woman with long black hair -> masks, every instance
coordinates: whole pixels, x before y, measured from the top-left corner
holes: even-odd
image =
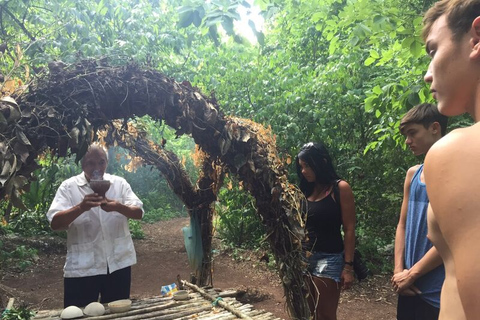
[[[321,143],[315,143],[309,142],[302,147],[296,158],[297,173],[300,180],[300,188],[306,199],[305,209],[307,214],[306,229],[307,235],[303,245],[303,249],[308,262],[307,282],[310,290],[309,301],[310,310],[315,320],[337,320],[336,313],[341,289],[349,289],[353,283],[354,279],[353,262],[355,246],[355,208],[353,192],[349,184],[345,181],[340,179],[335,170],[330,156],[325,146]]]

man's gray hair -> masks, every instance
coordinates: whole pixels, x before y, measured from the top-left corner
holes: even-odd
[[[92,142],[94,143],[90,144],[85,154],[82,158],[81,161],[81,165],[83,166],[85,160],[85,156],[93,149],[97,149],[102,150],[105,154],[107,162],[109,159],[108,153],[108,149],[103,145],[98,142]]]

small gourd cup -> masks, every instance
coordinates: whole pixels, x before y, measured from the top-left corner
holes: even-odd
[[[89,183],[92,190],[100,196],[104,198],[106,193],[110,187],[111,184],[109,180],[90,180],[90,183]]]

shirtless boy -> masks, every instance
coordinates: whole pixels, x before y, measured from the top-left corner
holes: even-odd
[[[438,111],[447,116],[452,116],[469,113],[477,123],[469,127],[455,130],[434,144],[427,154],[424,172],[430,204],[428,216],[429,237],[443,259],[446,272],[446,277],[441,293],[440,320],[480,319],[480,255],[478,251],[480,244],[480,64],[480,0],[443,0],[436,3],[426,14],[424,20],[424,36],[427,52],[432,58],[424,80],[431,84],[431,91],[438,102]]]

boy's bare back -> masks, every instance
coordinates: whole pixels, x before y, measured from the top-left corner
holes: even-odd
[[[430,84],[432,93],[438,104],[439,111],[443,114],[450,116],[469,113],[477,124],[467,128],[455,130],[437,142],[430,150],[425,161],[425,179],[430,202],[430,209],[428,213],[429,237],[444,260],[446,277],[441,296],[440,319],[447,320],[480,319],[480,257],[478,253],[480,245],[480,123],[480,21],[480,0],[440,0],[426,14],[424,20],[424,34],[427,52],[432,59],[424,80]]]
[[[467,314],[480,314],[479,294],[480,282],[480,256],[477,251],[480,244],[480,151],[480,123],[468,128],[455,130],[432,147],[425,161],[425,173],[431,208],[428,218],[429,236],[442,257],[446,268],[446,278],[442,292],[440,319],[474,319]]]

